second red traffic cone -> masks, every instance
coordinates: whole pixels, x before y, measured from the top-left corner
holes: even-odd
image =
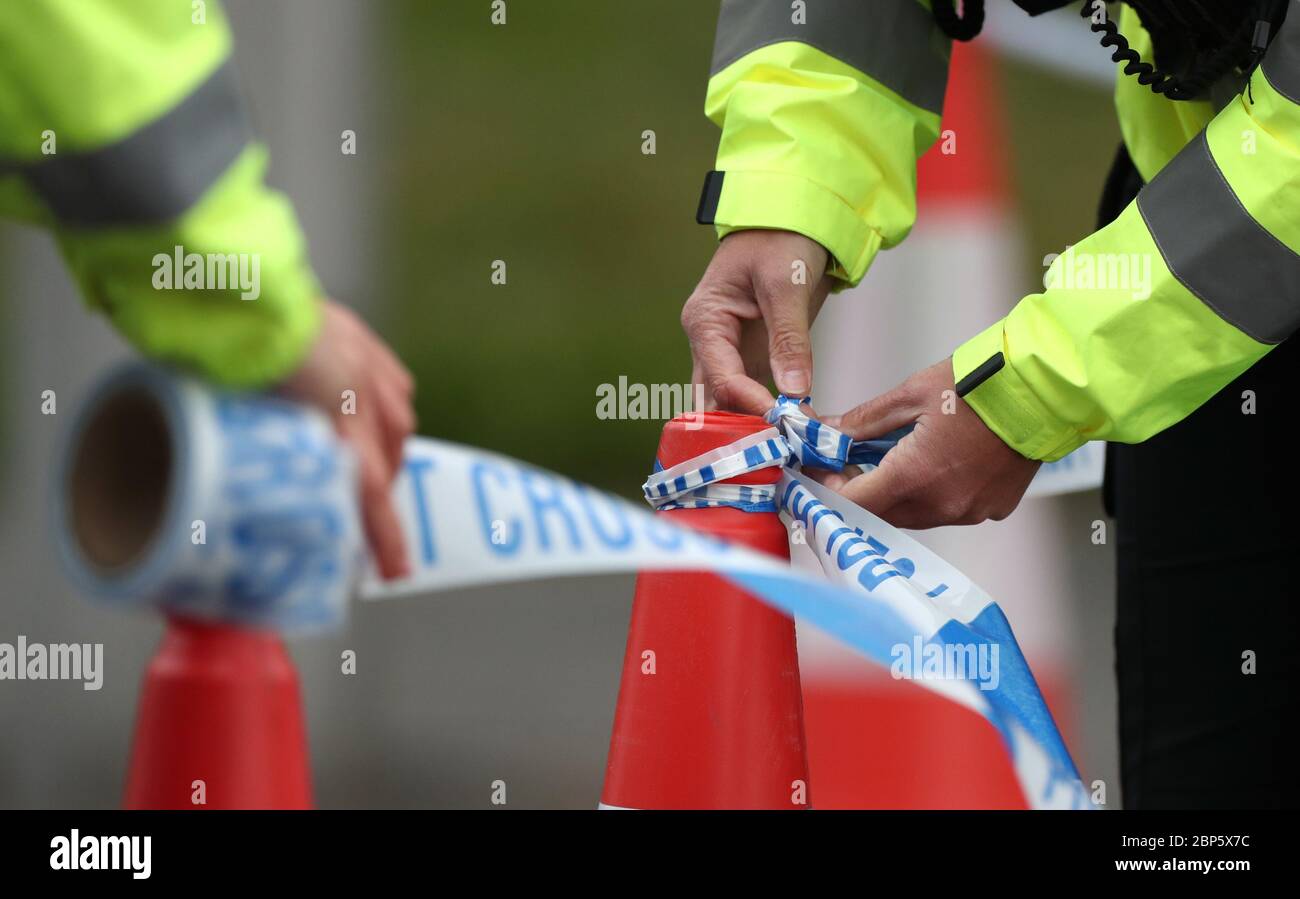
[[[170,619],[161,645],[145,674],[129,768],[125,806],[134,809],[302,809],[312,807],[309,764],[297,673],[280,637],[273,633],[178,618]]]

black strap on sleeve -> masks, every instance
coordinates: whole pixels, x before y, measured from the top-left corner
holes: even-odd
[[[717,170],[708,172],[703,187],[696,216],[697,224],[713,224],[715,219],[725,173]]]
[[[1004,367],[1004,358],[1002,352],[997,352],[966,375],[956,386],[957,396],[964,397],[990,378]]]

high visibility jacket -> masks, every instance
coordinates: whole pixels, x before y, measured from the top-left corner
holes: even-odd
[[[267,151],[251,137],[231,67],[231,30],[217,1],[200,8],[168,0],[41,0],[0,3],[0,215],[50,227],[89,305],[103,312],[145,355],[185,365],[228,386],[253,387],[273,382],[295,368],[319,327],[318,288],[295,215],[287,200],[264,185]],[[190,289],[156,289],[157,256],[175,257],[177,247],[203,258],[245,254],[247,274],[255,257],[261,288],[256,299],[240,299],[250,292],[215,276]],[[169,273],[180,284],[182,271]]]
[[[1230,91],[1221,110],[1209,101],[1172,101],[1120,73],[1115,97],[1123,136],[1138,170],[1150,182],[1117,220],[1069,249],[1048,271],[1047,290],[1023,298],[1006,317],[955,350],[951,364],[968,403],[1003,440],[1028,458],[1056,460],[1092,438],[1137,443],[1181,420],[1300,326],[1300,14],[1293,11],[1273,39],[1246,92]],[[713,221],[720,236],[748,227],[796,230],[822,244],[833,257],[831,274],[851,285],[863,277],[877,252],[903,240],[915,220],[916,160],[938,137],[950,47],[921,0],[807,0],[802,20],[786,0],[723,0],[705,111],[723,129],[716,165],[701,201],[701,221]],[[1074,278],[1072,272],[1107,269],[1131,260],[1150,261],[1150,294],[1119,278]],[[1119,27],[1143,58],[1152,59],[1150,38],[1127,6]]]

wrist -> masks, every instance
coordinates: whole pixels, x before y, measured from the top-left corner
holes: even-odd
[[[777,172],[755,171],[710,172],[696,220],[703,224],[713,224],[720,240],[734,233],[752,230],[770,230],[796,233],[819,245],[827,254],[825,273],[850,285],[856,284],[863,277],[883,243],[882,235],[869,225],[851,206],[831,190],[801,176]]]

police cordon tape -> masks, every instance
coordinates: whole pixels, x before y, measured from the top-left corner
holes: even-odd
[[[330,628],[343,621],[355,578],[364,560],[356,498],[354,462],[323,415],[275,398],[215,392],[196,381],[141,364],[128,364],[113,371],[92,391],[66,437],[57,468],[55,526],[59,551],[75,583],[91,596],[114,606],[157,607],[202,618],[293,631]]]
[[[1002,736],[1028,804],[1036,808],[1089,808],[1088,796],[1002,610],[980,587],[910,537],[788,467],[769,496],[740,498],[704,484],[827,449],[832,464],[887,451],[887,444],[859,445],[802,415],[797,404],[784,403],[773,412],[775,428],[649,479],[645,489],[670,503],[774,503],[814,550],[828,578],[820,580],[761,554],[685,528],[609,494],[494,453],[427,438],[410,438],[393,491],[415,571],[402,581],[380,581],[366,563],[357,518],[354,465],[323,415],[276,398],[222,393],[146,365],[133,364],[115,371],[95,390],[75,422],[61,457],[58,490],[58,543],[74,579],[89,595],[119,606],[147,606],[207,618],[291,631],[338,626],[352,592],[373,601],[501,582],[646,570],[702,570],[728,578],[761,600],[834,636],[878,663],[984,716]]]

